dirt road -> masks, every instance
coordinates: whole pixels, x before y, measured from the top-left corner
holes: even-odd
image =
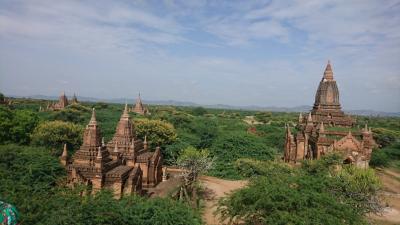
[[[383,193],[385,197],[386,202],[388,203],[388,207],[386,207],[384,212],[382,216],[375,216],[377,215],[372,216],[376,223],[382,225],[391,225],[400,224],[400,173],[389,169],[384,169],[386,170],[378,171],[377,173],[383,185]]]
[[[203,216],[204,221],[209,225],[224,224],[219,221],[218,215],[214,216],[214,213],[217,208],[216,204],[218,201],[218,199],[224,196],[234,190],[244,187],[247,183],[247,181],[233,181],[220,179],[213,177],[206,176],[202,176],[200,180],[206,189],[209,195],[205,202],[205,211]]]

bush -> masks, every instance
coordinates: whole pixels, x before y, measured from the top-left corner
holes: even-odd
[[[400,132],[388,129],[382,128],[375,128],[371,131],[373,131],[373,135],[378,145],[383,148],[391,145],[400,140]]]
[[[230,195],[220,200],[218,209],[224,219],[228,219],[233,223],[238,222],[248,224],[368,224],[365,219],[365,214],[370,212],[375,213],[380,212],[382,206],[377,194],[380,189],[380,182],[372,169],[365,170],[352,166],[345,166],[342,170],[332,169],[334,165],[338,163],[336,155],[332,155],[320,160],[315,160],[315,164],[300,168],[291,168],[284,164],[276,162],[244,159],[238,161],[238,166],[244,167],[245,176],[250,176],[249,186],[235,191]],[[324,168],[321,170],[313,170],[316,168]]]
[[[0,143],[9,143],[28,144],[30,141],[30,135],[38,123],[39,119],[36,113],[26,110],[17,110],[13,111],[3,106],[0,106]]]
[[[58,156],[61,155],[63,145],[67,144],[68,148],[74,150],[78,149],[82,142],[83,127],[69,122],[57,121],[50,121],[48,122],[44,122],[38,125],[34,131],[32,135],[32,143],[37,146],[51,148],[55,151],[52,153]]]
[[[153,148],[157,146],[164,146],[168,144],[171,144],[176,138],[177,137],[176,132],[172,124],[160,120],[138,119],[134,121],[135,128],[137,136],[143,140],[145,136],[147,136],[147,140]]]
[[[216,161],[215,166],[210,172],[210,174],[216,176],[231,179],[235,179],[242,178],[238,172],[235,168],[235,161],[241,158],[254,158],[262,160],[270,160],[274,158],[276,150],[268,146],[263,142],[261,138],[244,132],[233,132],[229,133],[225,133],[219,136],[215,141],[215,142],[209,149],[212,156],[216,157]]]

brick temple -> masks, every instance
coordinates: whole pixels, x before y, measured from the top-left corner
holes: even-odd
[[[59,98],[58,102],[52,103],[47,105],[47,110],[54,111],[61,110],[68,106],[69,105],[73,104],[77,104],[79,103],[77,98],[75,94],[75,92],[71,100],[70,102],[64,92],[63,91]]]
[[[150,151],[146,138],[144,141],[137,138],[133,124],[128,113],[128,108],[126,104],[124,110],[117,125],[115,134],[111,140],[106,144],[101,136],[101,132],[96,120],[95,110],[93,109],[92,115],[88,125],[86,126],[83,137],[83,144],[69,160],[66,145],[61,158],[61,163],[66,166],[68,174],[68,184],[73,185],[80,184],[87,185],[89,191],[97,191],[104,188],[112,190],[116,198],[120,198],[124,195],[129,195],[135,193],[141,193],[142,188],[148,188],[156,186],[162,179],[162,157],[160,149],[157,147],[154,151]]]
[[[143,103],[141,99],[141,96],[139,92],[139,94],[135,104],[130,110],[132,112],[143,115],[149,115],[150,113],[148,109]]]
[[[332,67],[329,60],[317,90],[314,105],[311,111],[308,115],[299,115],[298,123],[294,132],[287,124],[286,128],[284,158],[285,162],[295,163],[305,159],[317,159],[326,154],[332,152],[340,152],[343,156],[343,162],[356,165],[364,168],[368,167],[372,151],[377,145],[373,138],[371,129],[366,126],[360,130],[354,129],[355,119],[347,115],[342,111],[339,99],[339,90],[336,82],[334,79]]]

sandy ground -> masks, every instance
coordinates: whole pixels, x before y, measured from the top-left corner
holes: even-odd
[[[384,169],[386,170],[376,171],[383,185],[383,194],[388,205],[385,209],[382,216],[374,215],[370,217],[373,218],[375,223],[381,225],[396,225],[400,224],[400,173],[396,171],[388,169]]]
[[[225,224],[219,221],[218,215],[214,215],[214,213],[217,208],[216,204],[217,204],[219,198],[224,196],[234,190],[244,187],[247,183],[247,181],[233,181],[220,179],[213,177],[206,176],[202,176],[200,179],[202,183],[205,187],[208,194],[205,203],[205,207],[203,217],[204,221],[209,225]]]

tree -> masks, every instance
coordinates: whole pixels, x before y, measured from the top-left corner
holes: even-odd
[[[205,108],[201,107],[196,107],[192,110],[192,114],[196,116],[201,116],[207,113],[207,110]]]
[[[373,131],[373,135],[377,143],[383,148],[392,144],[400,140],[400,131],[396,131],[384,128],[374,128]]]
[[[39,119],[36,113],[30,111],[24,110],[17,110],[14,115],[13,121],[13,125],[10,131],[11,136],[14,143],[24,144],[28,144],[30,141],[30,135],[33,131],[36,126],[37,126]]]
[[[198,150],[193,147],[189,147],[184,149],[182,153],[177,160],[177,164],[182,170],[183,185],[181,189],[181,195],[184,194],[189,199],[188,193],[188,189],[191,194],[191,199],[195,206],[198,206],[197,201],[197,191],[196,186],[200,175],[205,173],[212,167],[214,159],[210,158],[210,154],[207,149],[202,149]]]
[[[365,170],[350,166],[341,169],[335,168],[337,155],[332,155],[299,168],[291,168],[283,164],[269,161],[245,160],[238,161],[239,166],[244,167],[244,175],[251,178],[248,186],[233,193],[220,201],[218,210],[221,214],[223,219],[228,219],[233,223],[241,221],[247,224],[367,224],[364,218],[365,213],[372,212],[378,212],[381,208],[380,202],[377,196],[380,187],[378,179],[372,170]]]
[[[256,158],[262,160],[270,160],[274,158],[276,153],[275,149],[266,145],[262,138],[249,134],[245,132],[225,132],[216,138],[214,143],[209,149],[212,156],[216,157],[216,162],[214,167],[210,172],[210,174],[215,176],[232,179],[240,179],[241,177],[237,170],[235,169],[235,165],[236,160],[243,158]]]
[[[6,107],[0,105],[0,143],[6,143],[10,141],[11,137],[10,129],[12,128],[13,124],[13,115],[11,110]]]
[[[159,120],[139,119],[138,119],[134,121],[136,133],[141,139],[144,139],[146,135],[146,137],[152,147],[160,146],[164,146],[168,144],[171,144],[176,138],[177,137],[176,132],[172,124],[169,123],[164,121]]]
[[[30,139],[30,135],[37,124],[39,119],[36,113],[26,110],[11,110],[3,106],[0,106],[0,143],[14,143],[25,144],[29,143]]]
[[[35,129],[32,135],[32,143],[38,146],[43,146],[48,148],[52,148],[55,150],[54,155],[61,155],[63,143],[68,145],[69,149],[78,149],[82,141],[82,137],[83,127],[69,122],[57,121],[47,121],[49,122],[44,122],[38,125]]]

